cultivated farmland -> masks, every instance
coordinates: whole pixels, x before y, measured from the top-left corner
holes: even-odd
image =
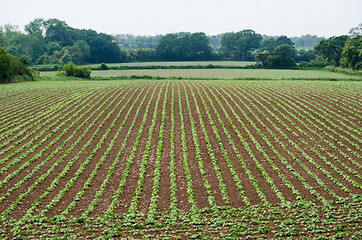
[[[141,78],[145,76],[167,78],[213,79],[253,79],[257,80],[284,79],[296,79],[301,80],[305,79],[312,80],[327,80],[331,79],[340,80],[352,80],[359,81],[360,77],[325,71],[312,70],[270,69],[156,69],[152,70],[146,69],[141,69],[139,70],[100,70],[92,72],[92,77],[103,78],[109,78],[126,77],[137,76]],[[52,77],[56,77],[56,72],[41,72],[41,76]]]
[[[323,237],[357,238],[361,236],[362,202],[362,163],[361,159],[362,129],[361,83],[357,82],[295,81],[138,81],[85,81],[24,83],[0,86],[0,237],[7,237],[97,237],[101,236],[126,237],[234,238]]]

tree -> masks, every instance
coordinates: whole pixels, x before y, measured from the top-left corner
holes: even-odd
[[[270,52],[266,50],[265,50],[261,52],[258,52],[255,56],[255,60],[262,63],[264,67],[268,65],[270,58]]]
[[[0,82],[6,82],[7,80],[10,76],[11,75],[10,70],[10,61],[8,53],[6,52],[4,47],[1,47],[0,50]]]
[[[307,50],[301,49],[298,53],[298,61],[303,61],[308,62],[315,59],[316,57],[316,56],[313,50]]]
[[[49,42],[57,42],[62,47],[73,45],[74,40],[72,38],[72,28],[68,26],[69,25],[65,22],[57,19],[48,19],[44,24],[46,28],[45,37],[46,41]]]
[[[339,66],[340,65],[341,55],[346,42],[349,38],[348,36],[344,35],[342,36],[334,37],[328,38],[330,39],[323,40],[316,46],[314,50],[317,55],[327,59],[327,61],[335,65],[335,66]]]
[[[45,28],[45,23],[44,19],[40,18],[37,18],[35,19],[29,23],[30,24],[25,25],[25,32],[26,32],[30,35],[37,35],[44,36],[45,34],[46,29]]]
[[[8,82],[10,81],[12,77],[19,75],[26,77],[29,79],[33,79],[30,71],[27,66],[28,65],[27,61],[24,57],[20,59],[15,56],[10,54],[6,51],[5,47],[0,47],[0,82]],[[3,34],[1,28],[0,30],[0,46],[3,44],[4,40]]]
[[[212,49],[209,45],[209,39],[205,34],[200,32],[191,34],[187,33],[172,34],[168,34],[162,37],[161,38],[155,49],[160,59],[168,61],[183,60],[210,60],[212,57]]]
[[[139,61],[157,61],[158,59],[157,53],[154,49],[146,48],[140,48],[136,50],[135,49],[134,53],[134,60]]]
[[[278,37],[276,40],[277,46],[279,46],[283,44],[286,44],[292,46],[290,47],[294,47],[294,44],[291,39],[283,35],[283,36]]]
[[[270,64],[272,68],[292,68],[296,67],[296,63],[294,59],[295,58],[292,58],[295,49],[291,46],[288,44],[283,44],[279,46],[274,50],[273,55],[270,59]]]
[[[184,57],[182,56],[181,55],[181,50],[182,46],[180,38],[175,34],[168,34],[160,38],[160,42],[156,45],[155,49],[159,57],[163,60],[169,61],[176,60],[180,60]]]
[[[323,37],[319,37],[315,35],[312,35],[308,34],[300,37],[294,37],[290,39],[295,43],[295,47],[298,48],[307,48],[311,49],[315,47],[320,41],[324,39]]]
[[[91,70],[89,67],[83,66],[76,66],[71,62],[70,62],[65,65],[64,66],[64,71],[67,77],[72,76],[80,78],[89,78],[91,74]]]
[[[74,47],[78,47],[81,52],[81,59],[79,59],[81,63],[89,62],[91,58],[90,46],[89,46],[87,42],[83,40],[78,40],[74,42]]]
[[[182,39],[184,43],[185,51],[184,56],[185,54],[185,60],[190,60],[194,61],[199,60],[207,60],[211,59],[212,55],[212,49],[209,45],[209,38],[204,34],[206,33],[199,32],[184,36]]]
[[[120,62],[120,49],[118,45],[112,41],[112,37],[111,36],[106,34],[100,33],[101,34],[97,34],[94,38],[89,39],[88,43],[90,48],[90,52],[92,60],[92,62],[96,63],[100,63],[104,62],[109,63],[113,63]]]
[[[276,38],[267,38],[269,39],[264,39],[260,44],[259,50],[262,51],[266,51],[270,52],[270,53],[274,51],[274,50],[278,45],[275,39]]]
[[[357,70],[362,69],[362,36],[357,36],[347,41],[343,49],[343,51],[341,55],[341,66],[347,68],[354,69],[352,70]]]
[[[350,37],[355,37],[362,36],[362,23],[359,24],[359,25],[355,27],[350,29],[349,34],[352,36]]]
[[[262,40],[262,36],[256,33],[252,30],[245,30],[235,33],[228,33],[224,34],[221,40],[221,51],[224,56],[231,59],[240,60],[248,60],[252,59],[252,52],[259,47]]]

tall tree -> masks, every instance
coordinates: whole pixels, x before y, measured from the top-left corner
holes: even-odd
[[[326,59],[331,63],[332,63],[337,66],[339,66],[340,65],[341,55],[346,42],[349,38],[349,37],[345,35],[341,35],[343,36],[334,37],[324,40],[321,41],[314,49],[316,54]]]
[[[200,33],[194,33],[186,36],[182,38],[184,42],[185,52],[185,56],[186,60],[207,60],[211,59],[212,55],[212,49],[209,45],[209,39],[204,33],[198,32]]]
[[[30,35],[37,35],[44,36],[45,34],[46,29],[45,24],[46,24],[43,18],[37,18],[35,19],[29,23],[30,24],[25,25],[25,32],[29,34]]]
[[[274,50],[273,55],[270,60],[272,68],[292,68],[296,66],[296,63],[293,57],[294,55],[294,51],[295,51],[294,47],[293,47],[288,44],[281,44]]]
[[[252,30],[245,30],[235,33],[228,33],[224,34],[221,40],[221,50],[223,55],[228,58],[238,60],[249,60],[253,58],[252,53],[255,50],[259,47],[262,40],[262,36],[256,33]]]
[[[203,33],[195,33],[191,34],[187,33],[177,34],[168,34],[162,37],[161,38],[155,49],[160,59],[165,60],[169,60],[173,61],[180,60],[210,60],[212,57],[212,49],[209,45],[209,38]]]
[[[182,55],[181,57],[181,52],[182,44],[180,38],[175,34],[168,34],[160,38],[160,42],[156,45],[155,49],[157,53],[162,60],[180,60],[184,57]]]
[[[294,44],[291,39],[283,35],[281,36],[276,39],[277,46],[279,46],[283,44],[286,44],[291,46],[294,47]]]
[[[275,38],[267,38],[269,39],[264,39],[260,44],[259,50],[262,51],[266,51],[270,52],[270,53],[274,51],[274,49],[278,46],[277,42]]]
[[[355,27],[350,29],[349,34],[352,36],[350,37],[355,37],[362,36],[362,23],[359,24],[359,25]]]
[[[72,28],[68,26],[69,25],[65,22],[57,19],[50,19],[45,22],[46,29],[45,38],[47,42],[55,42],[59,43],[62,47],[73,45],[74,40],[72,38]]]
[[[341,66],[347,68],[354,69],[352,70],[357,70],[362,69],[362,36],[357,36],[347,41],[343,49],[343,51],[341,55]]]

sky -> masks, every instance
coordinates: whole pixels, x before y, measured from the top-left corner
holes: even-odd
[[[19,26],[19,30],[23,30],[25,25],[36,18],[50,19],[55,18],[66,22],[71,27],[81,29],[90,29],[109,34],[153,35],[180,32],[205,32],[208,36],[227,32],[236,32],[245,29],[251,29],[260,34],[277,36],[284,35],[289,37],[300,36],[308,34],[328,37],[348,34],[349,30],[362,22],[362,0],[101,0],[56,0],[0,0],[0,25],[10,24]]]

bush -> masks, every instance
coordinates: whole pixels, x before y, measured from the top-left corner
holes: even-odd
[[[328,65],[328,63],[325,59],[319,58],[315,59],[317,60],[312,60],[308,62],[304,61],[302,61],[299,65],[299,67],[304,68],[322,68]]]
[[[60,66],[56,64],[57,65],[54,65],[52,69],[55,71],[59,71],[60,70]]]
[[[20,76],[23,76],[18,79],[29,80],[33,80],[33,77],[31,72],[28,67],[28,63],[27,59],[23,58],[19,58],[13,55],[6,52],[5,48],[0,48],[0,82],[9,82]]]
[[[70,77],[71,76],[77,77],[80,78],[89,78],[91,74],[91,70],[89,67],[83,66],[76,66],[71,62],[65,65],[64,64],[64,69],[66,76]]]
[[[110,68],[104,63],[103,62],[100,66],[100,70],[107,70]]]

